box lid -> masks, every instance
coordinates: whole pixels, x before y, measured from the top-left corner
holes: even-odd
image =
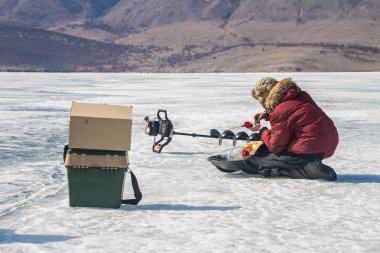
[[[102,168],[128,168],[129,163],[128,156],[125,152],[123,156],[108,154],[103,155],[101,154],[96,154],[76,153],[69,150],[66,156],[65,163],[65,167],[79,167]]]
[[[74,117],[76,116],[81,117],[94,117],[98,118],[119,119],[132,119],[132,115],[133,107],[131,106],[110,105],[106,104],[96,104],[79,102],[73,101],[70,115]]]

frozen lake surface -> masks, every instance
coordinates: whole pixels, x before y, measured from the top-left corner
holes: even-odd
[[[336,170],[339,179],[335,182],[283,179],[265,179],[242,173],[224,174],[215,169],[206,158],[232,146],[227,140],[219,147],[216,140],[176,136],[160,155],[151,152],[152,138],[143,133],[145,115],[155,116],[157,109],[166,109],[176,131],[205,134],[212,128],[223,130],[242,123],[261,110],[259,104],[250,97],[250,89],[263,74],[82,74],[0,73],[0,252],[380,252],[380,165],[379,161],[380,141],[380,73],[322,73],[272,74],[277,78],[292,77],[301,88],[309,92],[323,110],[334,120],[340,135],[340,143],[335,155],[324,162]],[[69,208],[66,171],[62,161],[62,150],[68,139],[68,123],[72,100],[135,106],[130,156],[131,168],[137,176],[144,197],[138,206],[123,206],[119,209],[81,208]],[[129,177],[125,178],[124,198],[132,198]]]

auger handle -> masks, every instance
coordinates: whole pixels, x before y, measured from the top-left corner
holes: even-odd
[[[158,119],[162,119],[160,116],[161,111],[163,114],[164,112],[165,118],[166,119],[168,119],[167,115],[167,111],[162,109],[159,109],[157,113],[157,117]]]

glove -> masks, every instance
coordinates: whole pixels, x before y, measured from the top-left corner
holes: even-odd
[[[266,112],[261,112],[263,113],[256,113],[253,118],[255,122],[260,122],[261,119],[262,121],[262,119],[267,121],[269,116]]]
[[[258,131],[263,127],[259,124],[257,123],[252,126],[253,127],[247,128],[253,132]]]

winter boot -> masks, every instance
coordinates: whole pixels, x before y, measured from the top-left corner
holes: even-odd
[[[278,177],[280,176],[280,172],[279,168],[267,168],[259,170],[259,175],[260,173],[263,177],[268,178]]]
[[[312,179],[324,179],[329,181],[333,181],[337,180],[337,176],[334,170],[330,167],[324,164],[323,164],[321,160],[316,160],[310,162],[305,165],[304,169],[308,176]]]

